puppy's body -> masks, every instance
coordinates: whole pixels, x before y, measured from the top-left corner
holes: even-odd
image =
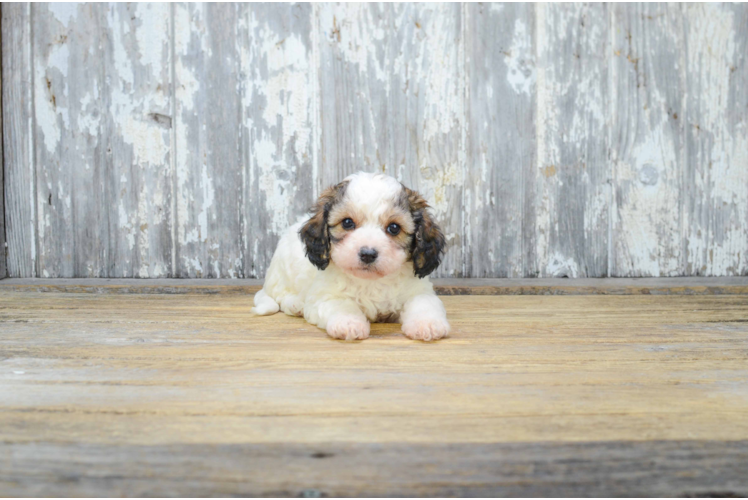
[[[368,338],[371,322],[402,322],[404,333],[412,339],[434,340],[448,335],[449,327],[443,306],[426,275],[438,266],[445,240],[438,228],[431,220],[422,198],[392,178],[381,174],[358,173],[323,193],[311,219],[291,226],[281,239],[268,269],[263,290],[256,295],[254,312],[261,315],[272,314],[280,310],[289,315],[304,316],[306,320],[327,331],[334,338],[351,340]]]

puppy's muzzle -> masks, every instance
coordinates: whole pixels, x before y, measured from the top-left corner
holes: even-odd
[[[366,264],[370,264],[374,262],[378,257],[378,253],[375,249],[367,247],[362,247],[359,252],[359,257],[362,262]]]

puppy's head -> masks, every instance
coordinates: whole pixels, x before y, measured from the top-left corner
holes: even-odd
[[[398,271],[405,262],[412,261],[415,275],[422,279],[438,268],[445,246],[445,238],[429,213],[426,201],[416,192],[405,187],[393,178],[382,174],[359,173],[348,177],[343,182],[324,191],[312,210],[313,216],[301,227],[300,236],[306,247],[307,258],[319,269],[326,269],[330,261],[347,273],[360,278],[377,279]]]

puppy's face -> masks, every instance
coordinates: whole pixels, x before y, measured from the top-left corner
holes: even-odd
[[[359,173],[351,176],[341,183],[326,190],[318,200],[311,218],[301,227],[300,236],[306,246],[307,258],[320,269],[325,269],[331,260],[346,273],[364,279],[377,279],[398,271],[405,262],[412,261],[415,275],[421,278],[428,275],[439,265],[445,244],[444,236],[431,218],[425,200],[417,193],[408,189],[391,177],[380,174]]]

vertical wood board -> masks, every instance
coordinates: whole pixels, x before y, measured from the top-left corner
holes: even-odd
[[[180,4],[174,5],[176,130],[176,221],[176,276],[181,277],[231,278],[242,277],[243,245],[242,233],[243,191],[240,133],[242,106],[239,77],[239,56],[235,41],[238,35],[238,6],[234,4]]]
[[[533,273],[545,277],[571,277],[604,276],[608,275],[609,205],[610,201],[609,166],[607,155],[608,85],[608,64],[610,57],[608,22],[608,6],[604,4],[558,4],[535,4],[537,25],[537,109],[535,120],[537,135],[536,167],[527,172],[535,184],[535,222],[536,260]]]
[[[313,9],[312,4],[247,4],[240,9],[238,47],[241,67],[240,82],[243,114],[241,119],[242,167],[245,198],[243,235],[244,239],[244,272],[247,277],[264,277],[280,236],[312,206],[314,199],[314,163],[316,152],[316,70],[312,45]]]
[[[467,122],[467,179],[465,187],[466,277],[511,277],[534,276],[535,244],[534,223],[535,213],[533,177],[536,151],[536,133],[534,119],[536,99],[535,20],[534,6],[529,4],[469,4],[467,8],[467,72],[469,76]]]
[[[170,8],[168,4],[130,4],[118,3],[104,5],[102,15],[107,37],[103,37],[103,61],[106,84],[101,91],[102,117],[100,126],[105,143],[100,152],[105,168],[104,181],[107,198],[104,202],[107,218],[108,235],[107,250],[107,275],[114,277],[159,277],[172,276],[172,179],[171,156],[173,152],[171,140],[172,115],[171,54],[170,31],[171,27]]]
[[[689,4],[683,6],[685,38],[685,75],[688,92],[685,104],[686,112],[684,118],[686,161],[683,178],[683,209],[684,227],[683,264],[685,274],[715,276],[748,274],[748,4]]]
[[[2,149],[3,151],[2,136],[2,75],[0,71],[0,279],[7,277],[7,252],[5,228],[5,214],[4,191],[4,174],[2,165],[4,159]],[[2,53],[2,31],[0,28],[0,69],[2,65],[1,61]],[[2,17],[2,5],[0,5],[0,24]]]
[[[2,5],[2,96],[4,196],[8,276],[13,277],[37,277],[36,219],[34,200],[34,172],[33,143],[34,137],[32,124],[33,114],[31,61],[31,6],[27,3],[10,3]]]
[[[36,187],[36,197],[31,202],[36,204],[40,277],[105,277],[108,239],[107,214],[106,169],[104,158],[105,137],[101,125],[105,102],[102,95],[106,88],[102,39],[102,6],[98,4],[39,4],[31,4],[33,40],[32,44]]]
[[[610,274],[614,276],[674,276],[683,274],[681,205],[686,197],[697,194],[683,192],[682,179],[685,152],[684,133],[684,99],[686,95],[682,6],[678,4],[617,4],[612,11],[613,59],[610,72],[614,84],[611,90],[610,143],[615,192],[611,216],[612,241]]]

